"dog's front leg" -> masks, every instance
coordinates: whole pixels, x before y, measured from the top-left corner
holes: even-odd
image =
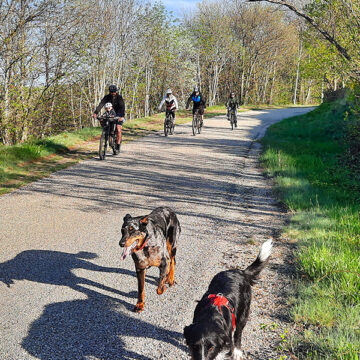
[[[136,272],[138,283],[138,301],[134,309],[135,312],[139,312],[143,311],[144,307],[145,293],[145,276],[146,270],[144,269],[140,269],[136,268]]]
[[[163,257],[161,260],[161,262],[159,267],[160,273],[158,286],[157,290],[157,294],[160,295],[166,290],[165,282],[167,278],[169,271],[169,262],[167,258]]]

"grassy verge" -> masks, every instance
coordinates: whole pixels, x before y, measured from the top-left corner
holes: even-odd
[[[48,176],[53,172],[67,167],[74,164],[78,161],[96,156],[98,148],[98,138],[101,133],[101,128],[86,128],[79,131],[64,133],[38,141],[34,141],[13,146],[4,146],[0,145],[0,195],[11,191],[33,181],[43,177]],[[123,130],[123,139],[125,142],[134,140],[153,132],[158,131],[163,129],[163,123],[164,113],[160,113],[146,118],[142,118],[125,122]],[[218,115],[225,114],[224,106],[208,107],[205,117],[210,118]],[[179,111],[177,114],[177,124],[182,124],[191,121],[191,113],[187,111]]]
[[[285,230],[285,235],[289,240],[297,242],[296,258],[299,276],[297,287],[297,294],[292,300],[292,317],[302,335],[293,341],[294,350],[300,359],[339,359],[356,360],[360,359],[360,191],[360,185],[344,164],[344,156],[347,145],[344,141],[345,137],[347,104],[343,101],[331,104],[324,104],[314,111],[305,115],[288,119],[274,125],[270,128],[263,140],[264,150],[262,161],[269,175],[275,177],[279,196],[293,213],[290,224]]]

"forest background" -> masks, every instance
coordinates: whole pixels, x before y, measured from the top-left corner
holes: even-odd
[[[258,1],[216,1],[204,0],[197,5],[197,10],[184,14],[178,19],[160,2],[147,2],[132,0],[7,0],[0,3],[0,143],[10,145],[67,131],[97,125],[90,115],[110,84],[117,84],[126,102],[126,118],[130,120],[154,113],[167,88],[171,88],[183,107],[194,86],[199,85],[210,106],[224,102],[231,91],[235,91],[242,104],[309,104],[322,102],[327,92],[347,87],[355,88],[359,77],[358,73],[360,53],[359,44],[360,13],[358,0],[332,0],[290,1],[319,24],[336,42],[331,42],[309,22],[282,7]],[[346,56],[340,53],[336,43],[346,50]],[[268,1],[278,3],[285,1]]]

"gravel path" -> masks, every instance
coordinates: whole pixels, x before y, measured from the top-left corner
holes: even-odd
[[[231,267],[244,267],[253,261],[262,242],[270,236],[275,236],[284,221],[284,215],[272,195],[270,183],[264,179],[258,166],[259,145],[255,140],[262,136],[269,125],[283,118],[310,111],[304,108],[286,109],[240,113],[239,128],[231,132],[228,122],[222,117],[206,120],[203,133],[195,137],[191,135],[191,128],[187,125],[177,127],[175,135],[166,139],[160,133],[125,145],[121,157],[110,157],[104,162],[93,160],[83,162],[0,198],[0,358],[6,360],[40,359],[49,360],[188,359],[182,336],[183,327],[191,322],[196,300],[200,298],[212,277],[219,271]],[[146,214],[159,205],[171,206],[178,214],[182,229],[177,258],[176,279],[178,284],[160,296],[156,295],[157,268],[150,268],[146,278],[146,303],[144,312],[137,314],[130,312],[136,302],[137,285],[132,258],[120,261],[121,250],[118,245],[122,220],[126,212],[135,215]],[[286,327],[285,304],[292,269],[289,245],[278,240],[268,267],[255,287],[251,315],[243,337],[243,347],[249,359],[269,359],[276,356],[275,348],[281,332]]]

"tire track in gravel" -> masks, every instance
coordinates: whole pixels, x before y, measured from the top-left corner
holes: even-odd
[[[177,127],[175,136],[165,138],[159,133],[125,145],[121,157],[110,157],[104,162],[93,160],[83,162],[0,198],[0,314],[2,335],[0,341],[0,358],[8,360],[38,359],[45,360],[81,359],[100,360],[137,359],[188,359],[182,336],[183,327],[191,322],[196,300],[200,298],[214,274],[229,267],[244,267],[254,260],[261,242],[279,232],[284,220],[284,215],[272,195],[270,183],[264,179],[258,165],[260,146],[257,140],[269,125],[283,118],[308,111],[302,108],[239,113],[239,128],[231,132],[228,122],[222,117],[206,120],[203,133],[193,138],[189,124]],[[177,285],[160,296],[155,293],[158,269],[152,268],[147,272],[145,312],[135,315],[131,310],[136,301],[136,279],[132,259],[121,262],[118,244],[122,219],[126,213],[137,215],[146,214],[159,205],[171,206],[178,213],[182,228],[177,260],[176,277]],[[243,337],[243,347],[250,359],[268,359],[277,355],[274,350],[279,334],[286,326],[284,295],[290,287],[291,266],[289,262],[290,250],[287,244],[279,240],[276,244],[270,265],[264,272],[261,281],[255,286],[252,312]]]

